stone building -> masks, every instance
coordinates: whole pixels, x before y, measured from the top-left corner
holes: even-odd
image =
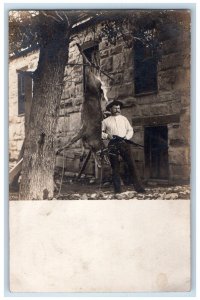
[[[28,115],[32,98],[32,82],[31,73],[36,69],[38,61],[39,55],[38,51],[27,52],[25,51],[19,55],[10,57],[9,66],[9,158],[10,166],[12,166],[17,160],[22,147],[25,135],[25,109]]]
[[[190,175],[190,33],[188,29],[179,36],[165,36],[162,40],[162,53],[159,60],[155,59],[155,53],[137,39],[132,43],[127,43],[122,37],[118,38],[115,45],[109,42],[108,37],[99,38],[102,28],[102,23],[95,24],[95,29],[88,28],[75,34],[69,48],[69,59],[65,74],[65,81],[60,108],[60,116],[57,128],[57,141],[60,146],[64,145],[80,128],[81,120],[81,105],[84,94],[84,69],[81,56],[76,45],[77,41],[81,45],[87,58],[98,65],[114,79],[113,81],[101,73],[101,79],[103,83],[105,94],[109,100],[116,99],[121,100],[124,104],[123,114],[127,117],[134,128],[134,134],[133,141],[145,147],[133,147],[136,163],[141,176],[146,180],[162,180],[171,183],[178,181],[185,182],[189,181]],[[30,89],[32,84],[28,78],[28,72],[35,70],[39,53],[35,52],[21,57],[12,58],[10,62],[9,76],[9,122],[10,160],[16,160],[24,138],[24,115],[20,113],[19,98],[20,79],[24,86],[24,93],[28,95],[26,101],[31,96]],[[87,150],[83,150],[81,140],[64,152],[66,157],[63,161],[63,155],[58,155],[56,163],[57,167],[65,167],[66,174],[78,173]],[[91,175],[95,175],[96,169],[94,161],[90,159],[85,172]],[[105,98],[102,102],[102,108],[105,108]],[[155,30],[151,26],[150,31]]]

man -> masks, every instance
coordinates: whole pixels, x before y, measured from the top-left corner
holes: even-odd
[[[135,163],[133,156],[132,147],[130,140],[133,135],[133,129],[130,124],[127,118],[121,115],[121,109],[123,106],[122,102],[114,100],[106,106],[106,109],[110,111],[111,115],[102,121],[102,138],[109,140],[108,146],[108,150],[109,158],[111,164],[112,170],[112,176],[114,188],[115,193],[121,193],[121,182],[119,173],[120,169],[119,154],[127,164],[130,174],[132,177],[133,184],[135,189],[138,193],[144,193],[145,191],[138,176]]]

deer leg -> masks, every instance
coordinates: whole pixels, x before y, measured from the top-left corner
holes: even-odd
[[[82,126],[79,132],[73,136],[71,140],[63,147],[57,150],[56,153],[57,154],[58,154],[63,150],[68,148],[73,144],[83,137],[85,129],[85,126]]]

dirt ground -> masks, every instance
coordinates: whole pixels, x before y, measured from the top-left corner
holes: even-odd
[[[55,192],[53,200],[112,200],[116,199],[121,200],[183,200],[190,200],[190,185],[161,186],[157,185],[150,186],[150,185],[145,186],[146,194],[136,193],[131,185],[122,185],[122,193],[116,195],[114,194],[112,184],[109,182],[105,182],[101,184],[93,179],[82,179],[78,180],[70,179],[66,179],[61,182],[60,180],[56,180]],[[9,199],[12,200],[18,200],[18,195],[19,191],[17,186],[10,188]]]

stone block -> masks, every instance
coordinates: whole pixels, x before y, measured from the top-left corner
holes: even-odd
[[[180,119],[181,124],[185,124],[185,126],[189,126],[188,125],[190,122],[190,111],[189,107],[185,107],[185,109],[182,108],[181,112]]]
[[[185,165],[190,163],[190,152],[188,147],[170,147],[168,152],[169,158],[169,163],[177,165]]]
[[[18,140],[20,141],[17,141],[16,145],[16,149],[18,152],[19,153],[21,149],[23,144],[23,140]]]
[[[116,86],[112,86],[108,88],[107,92],[107,96],[109,100],[116,98],[118,95],[118,87]]]
[[[65,132],[69,130],[69,117],[67,116],[62,116],[64,117],[59,117],[58,120],[56,132],[59,133]]]
[[[177,102],[172,102],[171,105],[171,109],[170,113],[172,114],[176,114],[181,112],[181,106],[182,108],[181,103],[180,101],[175,101]]]
[[[178,51],[181,50],[180,45],[181,45],[181,41],[178,42],[177,38],[173,38],[175,39],[169,39],[165,41],[163,41],[162,46],[162,51],[163,55],[168,55],[170,54]]]
[[[103,41],[99,43],[99,48],[100,52],[102,50],[108,49],[109,43],[108,45],[108,41],[104,40]]]
[[[82,84],[77,84],[76,87],[76,97],[79,95],[83,95],[83,84],[81,83]]]
[[[151,114],[150,110],[150,106],[148,105],[144,105],[140,107],[140,111],[142,116],[150,116]]]
[[[80,106],[75,106],[67,108],[66,109],[67,114],[70,114],[80,112],[81,108]],[[74,102],[76,98],[71,100],[73,101],[71,102],[75,103]]]
[[[69,87],[67,88],[65,87],[62,93],[61,99],[69,99],[70,98],[70,94]]]
[[[125,70],[124,69],[125,63],[125,59],[123,53],[120,53],[113,56],[113,70],[114,72],[118,71],[117,72]]]
[[[114,83],[117,84],[122,84],[124,79],[124,77],[122,73],[118,73],[114,75]]]
[[[129,67],[131,68],[125,68],[124,70],[124,74],[123,78],[124,82],[133,82],[134,74],[134,72],[133,67]]]
[[[186,106],[190,106],[191,100],[190,94],[189,96],[186,92],[185,94],[181,95],[181,104],[183,107]]]
[[[80,129],[81,123],[81,113],[79,112],[74,113],[70,114],[69,123],[69,129],[75,131],[73,130],[77,130]]]
[[[154,115],[167,115],[169,114],[170,106],[167,104],[161,104],[159,105],[152,105],[150,109],[151,114]]]
[[[177,93],[173,91],[162,91],[164,92],[160,92],[158,95],[158,100],[156,101],[162,102],[166,102],[178,100],[180,99],[180,97],[179,93]]]
[[[110,53],[112,55],[121,53],[123,48],[122,49],[122,45],[119,45],[115,46],[111,46]]]
[[[186,181],[190,179],[190,165],[179,165],[169,164],[169,180],[170,178],[173,182],[173,180]]]
[[[185,68],[188,68],[188,70],[191,66],[191,57],[190,53],[185,53],[187,54],[183,54],[183,62],[182,66]]]
[[[102,70],[105,71],[109,72],[112,71],[113,67],[113,57],[107,57],[109,58],[105,58],[100,61],[100,64],[102,65],[100,65]]]
[[[160,66],[161,70],[165,70],[178,67],[183,65],[183,57],[180,52],[179,54],[178,52],[176,53],[172,53],[168,55],[164,55],[162,56],[162,60]]]
[[[132,47],[131,49],[128,49],[124,50],[122,54],[124,55],[125,61],[125,65],[128,67],[132,67],[133,65],[133,56],[134,58],[133,53]]]
[[[127,97],[135,95],[134,94],[134,88],[133,83],[129,83],[131,84],[125,84],[121,86],[118,87],[118,99],[122,99]]]
[[[180,125],[177,127],[168,125],[168,135],[169,143],[172,145],[177,145],[177,144],[181,145],[181,144],[185,145],[189,145],[190,143],[190,127],[188,123],[186,123],[180,122]]]
[[[159,72],[158,75],[158,87],[159,91],[172,91],[172,88],[173,86],[176,82],[176,70],[172,69],[161,72]]]
[[[176,77],[175,86],[176,90],[178,90],[183,93],[183,92],[188,93],[190,90],[190,86],[191,76],[190,71],[191,70],[182,68],[178,68],[174,71],[176,72]]]
[[[70,159],[66,158],[66,168],[65,166],[66,171],[74,172],[78,172],[80,169],[80,159],[78,158]]]
[[[62,101],[61,102],[60,106],[63,108],[71,107],[72,105],[72,99],[71,98],[69,99],[65,99]]]
[[[76,106],[80,106],[82,104],[83,100],[83,98],[75,98],[73,101],[73,105]]]
[[[132,116],[133,118],[136,117],[140,117],[142,113],[141,107],[139,106],[134,107],[134,110],[132,112]],[[134,124],[134,120],[133,119],[133,124]]]
[[[168,137],[169,141],[171,139],[177,139],[181,137],[182,133],[182,129],[179,125],[178,123],[176,127],[176,125],[169,124],[168,127]]]
[[[55,163],[56,167],[60,167],[63,168],[64,167],[65,169],[66,165],[66,161],[64,157],[62,156],[57,156],[56,159],[56,165]]]
[[[100,51],[100,57],[101,59],[109,56],[109,50],[108,49]]]

